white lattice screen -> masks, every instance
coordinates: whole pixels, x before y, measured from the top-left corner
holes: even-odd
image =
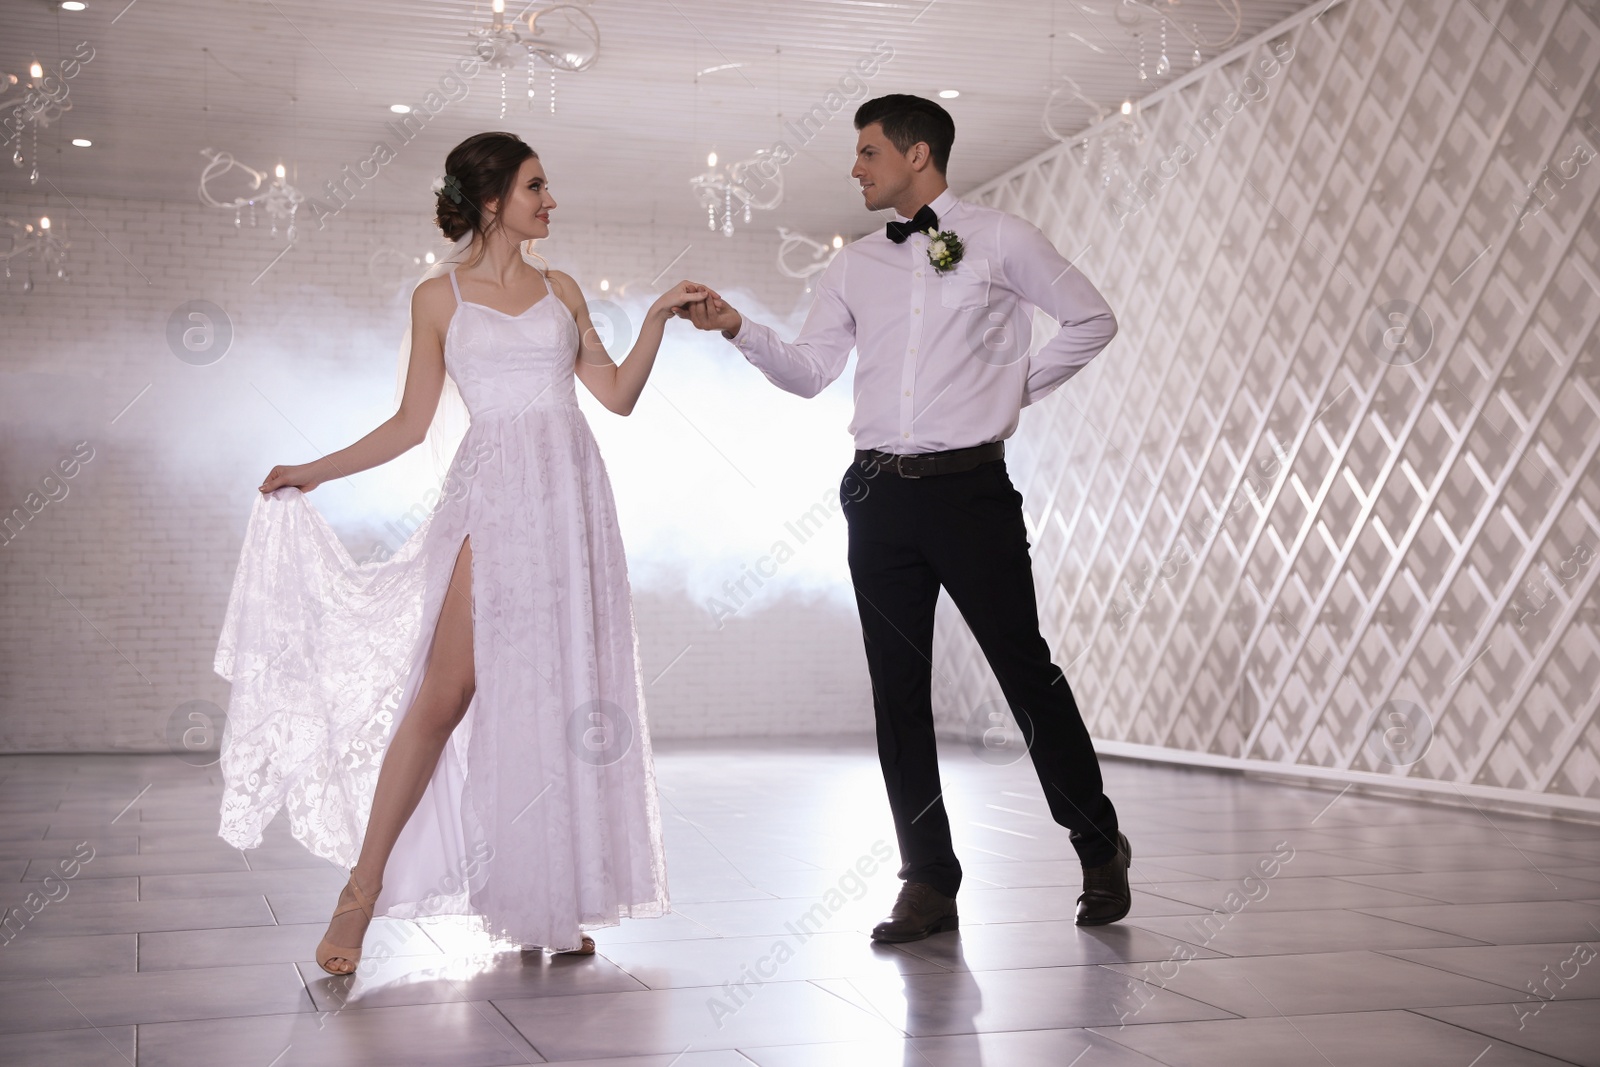
[[[1118,313],[1119,336],[1084,372],[1025,416],[1008,453],[1013,478],[1026,500],[1043,629],[1106,750],[1307,773],[1600,811],[1600,517],[1600,215],[1594,202],[1600,185],[1600,4],[1543,0],[1351,0],[1320,13],[1308,10],[1147,106],[1141,194],[1119,198],[1065,148],[1048,152],[969,196],[1033,220],[1091,277]],[[940,604],[938,715],[944,729],[972,734],[999,687],[948,599]]]

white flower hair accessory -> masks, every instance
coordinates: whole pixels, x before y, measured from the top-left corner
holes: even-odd
[[[455,203],[459,205],[462,201],[464,195],[458,179],[451,175],[447,174],[434,178],[431,187],[436,196],[442,193],[450,198]]]

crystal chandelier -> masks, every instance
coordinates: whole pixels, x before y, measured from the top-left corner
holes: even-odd
[[[1043,130],[1051,137],[1066,144],[1076,162],[1098,177],[1102,189],[1116,182],[1131,186],[1148,132],[1141,118],[1139,105],[1129,98],[1115,112],[1089,97],[1070,76],[1060,75],[1061,83],[1046,98],[1042,119]],[[1192,19],[1180,22],[1177,11],[1193,11],[1193,5],[1184,8],[1182,0],[1112,0],[1112,15],[1123,30],[1135,38],[1139,47],[1138,77],[1142,83],[1151,80],[1146,41],[1153,27],[1159,37],[1159,52],[1154,65],[1154,77],[1165,78],[1175,72],[1168,50],[1168,27],[1192,46],[1190,67],[1198,67],[1203,59],[1202,48],[1219,54],[1237,40],[1243,27],[1240,0],[1211,0],[1233,22],[1231,30],[1216,40],[1208,39],[1198,23]],[[1080,0],[1074,0],[1075,6],[1086,15],[1102,18],[1108,13]],[[1101,55],[1107,51],[1075,33],[1068,36]],[[1083,109],[1087,109],[1092,117],[1083,122]],[[1063,133],[1061,127],[1072,128],[1074,133]]]
[[[271,235],[277,237],[279,222],[287,223],[286,238],[292,244],[296,237],[295,217],[299,206],[307,199],[300,191],[285,180],[286,170],[282,164],[277,165],[270,185],[259,194],[237,197],[227,202],[216,200],[208,191],[208,182],[236,167],[252,176],[251,190],[260,190],[268,175],[236,160],[230,154],[206,147],[200,150],[210,161],[202,170],[199,185],[199,197],[208,206],[233,210],[236,230],[241,229],[243,212],[248,207],[251,227],[257,226],[257,206],[261,204],[272,224]]]
[[[788,277],[807,281],[806,291],[811,289],[810,279],[827,268],[843,246],[844,242],[842,235],[835,235],[830,243],[825,244],[781,226],[777,228],[781,241],[777,255],[777,267],[780,273]],[[793,254],[805,248],[810,261],[798,267],[791,262]]]
[[[1111,123],[1092,136],[1080,139],[1069,146],[1074,159],[1089,172],[1097,174],[1101,188],[1109,188],[1118,178],[1126,185],[1133,185],[1133,177],[1140,169],[1140,153],[1147,139],[1147,132],[1135,105],[1126,104]]]
[[[1061,75],[1062,83],[1047,98],[1042,118],[1044,132],[1067,145],[1075,161],[1098,177],[1102,188],[1109,187],[1117,176],[1128,182],[1139,167],[1139,153],[1148,136],[1137,103],[1126,100],[1115,113],[1086,95],[1071,76]],[[1070,135],[1059,132],[1052,117],[1060,107],[1063,111],[1085,107],[1094,115],[1086,125],[1079,125],[1078,129],[1091,131],[1085,134]],[[1072,121],[1079,121],[1074,113]]]
[[[749,159],[720,166],[715,151],[707,154],[707,171],[690,179],[691,186],[708,212],[708,228],[721,231],[726,237],[734,233],[734,214],[740,212],[745,223],[751,222],[753,209],[770,210],[782,203],[784,193],[781,167],[768,149],[762,149]],[[719,209],[721,220],[718,224]]]
[[[1149,22],[1154,20],[1159,37],[1159,51],[1154,70],[1155,77],[1163,78],[1172,73],[1173,65],[1168,54],[1168,25],[1192,46],[1190,57],[1192,69],[1201,65],[1203,47],[1220,53],[1238,39],[1242,29],[1242,13],[1240,0],[1210,0],[1227,14],[1231,8],[1233,28],[1225,37],[1215,41],[1208,41],[1197,23],[1190,19],[1187,30],[1173,13],[1183,5],[1183,0],[1116,0],[1114,12],[1116,20],[1122,28],[1136,39],[1139,47],[1138,75],[1141,82],[1149,80],[1146,38],[1150,29]],[[1090,8],[1080,2],[1077,6],[1086,11]]]
[[[1192,11],[1195,5],[1184,6],[1183,0],[1111,0],[1109,13],[1126,33],[1135,39],[1139,50],[1138,76],[1141,83],[1150,80],[1147,38],[1153,30],[1159,37],[1159,51],[1154,67],[1154,76],[1162,79],[1173,72],[1174,65],[1168,53],[1168,27],[1191,46],[1190,68],[1198,67],[1203,60],[1202,49],[1220,53],[1238,39],[1242,30],[1242,12],[1240,0],[1208,0],[1208,6],[1213,5],[1234,20],[1231,31],[1217,40],[1208,40],[1196,20],[1188,18],[1187,26],[1176,17],[1179,10]],[[1091,18],[1103,21],[1108,12],[1081,0],[1073,0],[1075,8]],[[1106,50],[1076,32],[1068,32],[1067,36],[1100,55],[1108,55]]]
[[[66,267],[67,251],[71,244],[57,235],[48,216],[39,218],[37,225],[8,217],[0,217],[0,241],[6,242],[0,249],[0,258],[4,263],[4,279],[9,280],[12,275],[12,263],[20,257],[25,257],[27,275],[23,287],[24,292],[31,293],[34,287],[33,265],[42,262],[47,272],[64,281],[72,279]]]
[[[501,92],[500,118],[506,118],[507,96],[507,72],[526,68],[528,80],[528,105],[531,110],[535,94],[535,67],[541,62],[549,69],[549,108],[554,115],[556,107],[556,71],[580,72],[588,69],[598,56],[600,41],[598,26],[590,15],[576,5],[562,4],[542,8],[527,15],[527,32],[520,30],[517,20],[507,21],[504,16],[504,0],[493,0],[491,25],[469,31],[475,42],[473,49],[478,59],[500,74]]]
[[[63,86],[55,95],[47,94],[40,88],[44,74],[41,64],[36,61],[30,64],[28,90],[20,101],[10,105],[4,125],[13,135],[6,138],[6,144],[15,139],[16,145],[11,158],[15,167],[22,168],[30,156],[33,161],[29,174],[29,183],[37,186],[40,176],[38,161],[38,133],[73,108]],[[15,74],[3,73],[0,77],[0,94],[20,84],[20,79]],[[23,147],[25,132],[29,142],[29,153],[25,156]]]

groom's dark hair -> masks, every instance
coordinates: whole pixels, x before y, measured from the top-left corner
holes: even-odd
[[[873,123],[879,123],[889,141],[903,154],[909,152],[912,146],[920,142],[928,143],[932,163],[940,174],[944,176],[955,133],[953,119],[945,109],[934,101],[908,94],[891,94],[866,101],[858,109],[854,118],[854,126],[858,131]]]

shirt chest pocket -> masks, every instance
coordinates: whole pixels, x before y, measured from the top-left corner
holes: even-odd
[[[990,271],[988,261],[982,258],[972,259],[963,258],[953,269],[939,276],[940,300],[943,307],[955,310],[987,307],[989,300]]]

